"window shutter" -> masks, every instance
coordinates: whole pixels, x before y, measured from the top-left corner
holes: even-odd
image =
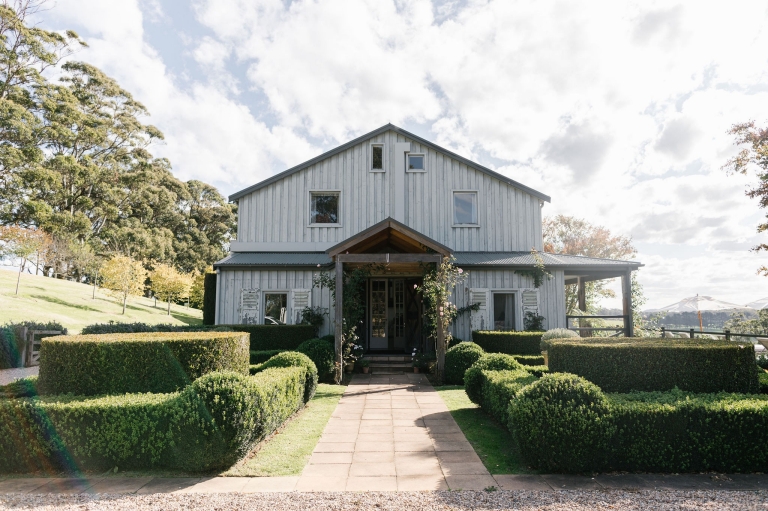
[[[311,306],[311,289],[294,289],[292,292],[291,307],[292,315],[293,313],[294,324],[299,324],[301,321],[301,313],[304,308]]]
[[[523,318],[527,312],[531,312],[535,314],[539,314],[538,295],[538,290],[525,290],[521,292],[522,296],[522,304]]]
[[[488,304],[489,300],[489,289],[485,288],[473,288],[469,290],[470,302],[472,304],[478,303],[480,307],[478,311],[471,311],[471,317],[470,321],[472,330],[487,330],[492,328],[489,317],[489,308]]]
[[[245,289],[241,290],[240,310],[240,324],[260,324],[260,298],[261,294],[260,289],[256,289]]]

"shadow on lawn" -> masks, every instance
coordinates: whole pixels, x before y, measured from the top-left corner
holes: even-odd
[[[31,298],[42,300],[47,302],[56,304],[88,312],[102,312],[102,311],[86,305],[82,305],[73,303],[54,297],[43,295],[30,295]]]

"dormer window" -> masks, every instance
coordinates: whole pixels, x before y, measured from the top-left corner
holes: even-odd
[[[317,191],[310,193],[310,224],[339,224],[340,214],[340,191]]]
[[[383,144],[371,144],[371,171],[376,172],[384,172],[383,154],[383,150],[384,148]]]
[[[423,172],[426,170],[425,165],[425,154],[407,154],[407,172]]]
[[[477,203],[477,191],[455,191],[453,195],[454,226],[478,226]]]

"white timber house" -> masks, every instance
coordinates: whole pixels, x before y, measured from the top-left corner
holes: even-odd
[[[423,333],[423,304],[414,287],[420,284],[426,267],[446,256],[454,257],[455,264],[468,273],[466,280],[452,294],[456,307],[477,303],[480,310],[460,315],[453,325],[453,336],[470,341],[472,330],[522,330],[527,311],[544,317],[544,328],[566,327],[565,286],[608,278],[623,277],[625,334],[631,335],[630,275],[641,263],[543,253],[542,210],[550,197],[395,126],[389,124],[230,196],[238,205],[237,241],[231,243],[231,254],[214,265],[217,272],[216,324],[266,323],[272,318],[290,324],[299,323],[304,307],[322,307],[328,314],[319,335],[334,334],[341,315],[334,310],[330,290],[312,284],[321,272],[338,276],[341,270],[368,265],[374,269],[360,297],[367,311],[357,333],[367,352],[410,353],[413,348],[431,351],[434,347]],[[538,251],[551,277],[536,289],[532,277],[524,273],[534,268],[532,249]]]

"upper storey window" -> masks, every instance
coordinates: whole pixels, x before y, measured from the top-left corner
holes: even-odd
[[[371,147],[371,170],[380,172],[384,170],[383,161],[383,144],[373,144]]]
[[[311,192],[310,205],[310,224],[338,224],[340,216],[340,192],[336,191],[320,191],[316,192]]]
[[[454,225],[478,225],[477,214],[477,191],[455,191],[453,195]]]
[[[408,154],[407,159],[407,170],[410,172],[425,172],[425,154]]]

